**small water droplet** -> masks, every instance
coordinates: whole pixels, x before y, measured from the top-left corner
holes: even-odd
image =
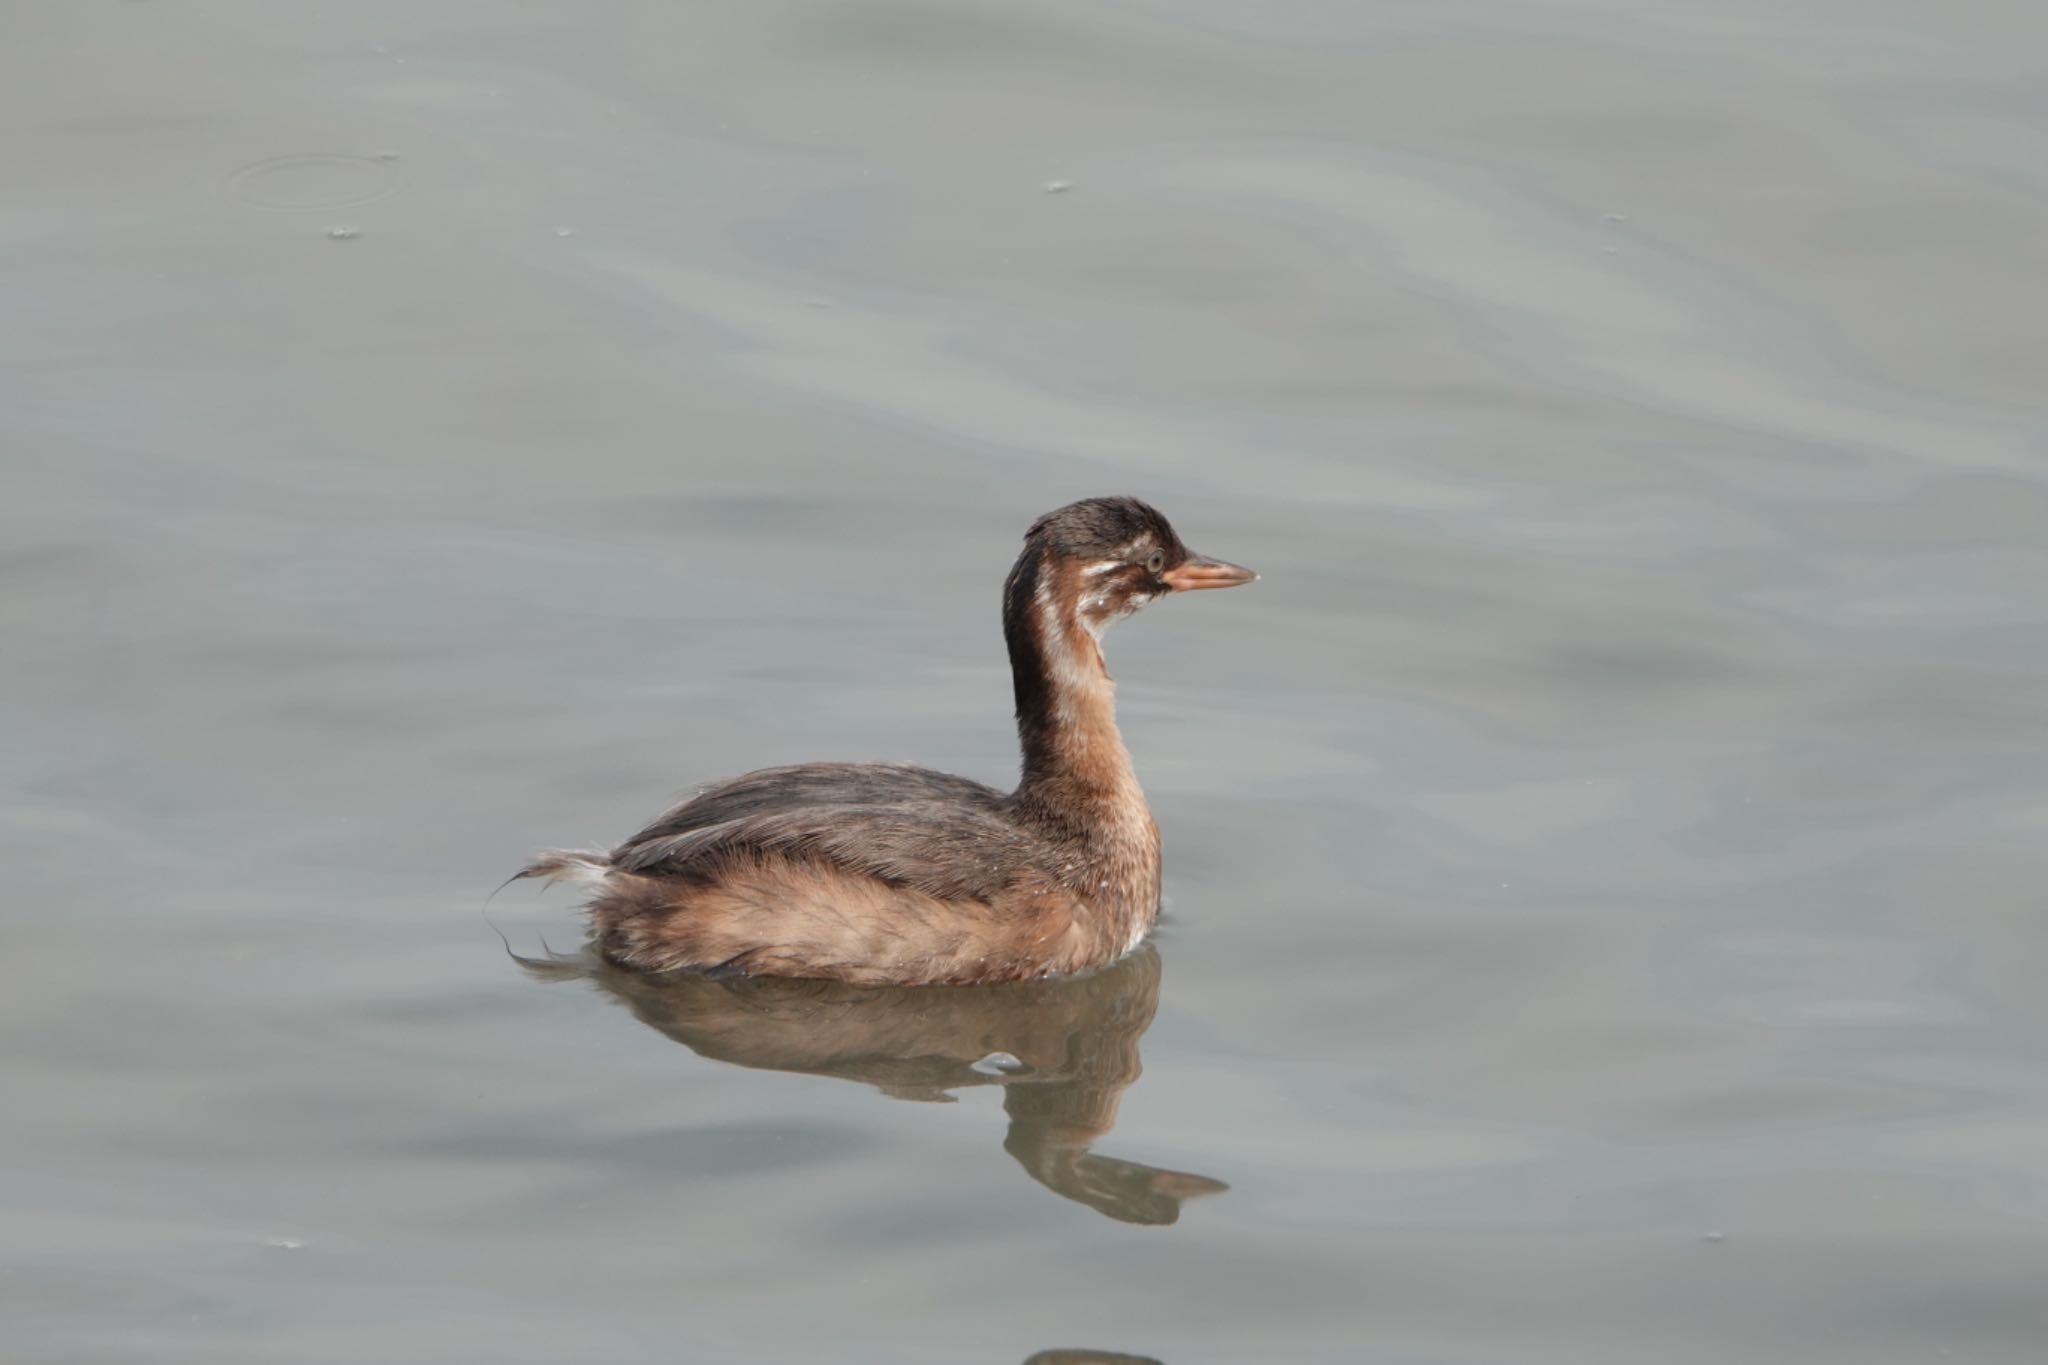
[[[1603,215],[1605,221],[1613,223],[1620,223],[1626,221],[1626,215],[1616,212],[1610,212]]]
[[[1618,254],[1619,247],[1614,245],[1603,245],[1601,249],[1604,254]]]
[[[575,229],[565,226],[559,226],[554,229],[554,235],[559,238],[568,238],[575,236]]]
[[[1727,1235],[1724,1231],[1715,1230],[1704,1233],[1701,1241],[1713,1244],[1725,1242]]]
[[[988,1054],[979,1060],[971,1064],[970,1069],[982,1075],[997,1076],[1025,1070],[1024,1063],[1014,1055],[1006,1052],[996,1051]]]
[[[281,1236],[272,1236],[264,1239],[264,1243],[266,1247],[277,1250],[292,1251],[302,1249],[307,1245],[303,1239]]]
[[[329,227],[326,234],[332,240],[352,240],[358,238],[361,233],[361,229],[353,225],[337,225]]]
[[[1045,182],[1043,188],[1046,194],[1057,194],[1064,193],[1072,189],[1073,185],[1071,181],[1055,179]]]

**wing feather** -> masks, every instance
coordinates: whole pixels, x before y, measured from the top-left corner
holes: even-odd
[[[1004,799],[1002,793],[973,780],[912,765],[817,763],[759,770],[713,785],[671,808],[626,842],[628,846],[769,811],[815,805],[908,805],[936,801],[957,808],[996,812]]]
[[[825,860],[837,867],[942,898],[986,901],[1022,882],[1050,883],[1053,873],[1051,851],[1038,839],[991,810],[951,805],[828,803],[762,810],[669,833],[655,829],[613,852],[611,866],[620,871],[647,875],[680,874],[697,869],[710,870],[723,858],[754,851]]]

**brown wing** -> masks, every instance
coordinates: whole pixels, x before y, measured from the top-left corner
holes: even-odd
[[[629,850],[658,839],[767,812],[811,806],[907,806],[930,801],[975,811],[997,812],[1004,800],[1003,793],[969,779],[912,765],[817,763],[758,770],[714,785],[669,809],[618,848],[613,861]]]
[[[824,861],[844,869],[945,900],[989,901],[1020,884],[1050,886],[1058,876],[1057,856],[1043,842],[990,809],[933,803],[862,804],[778,807],[673,832],[642,834],[613,853],[610,865],[617,871],[659,876],[715,871],[727,861],[750,851]]]

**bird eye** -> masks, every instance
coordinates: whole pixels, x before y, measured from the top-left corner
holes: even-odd
[[[1163,551],[1155,550],[1148,559],[1146,566],[1150,572],[1157,574],[1165,567],[1165,556]]]

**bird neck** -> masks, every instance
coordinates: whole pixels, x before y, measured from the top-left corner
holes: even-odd
[[[1149,828],[1150,815],[1115,720],[1114,687],[1094,631],[1079,617],[1073,570],[1035,546],[1027,546],[1005,585],[1004,623],[1011,661],[1023,774],[1015,800],[1024,812],[1058,830],[1082,836],[1138,821]]]

